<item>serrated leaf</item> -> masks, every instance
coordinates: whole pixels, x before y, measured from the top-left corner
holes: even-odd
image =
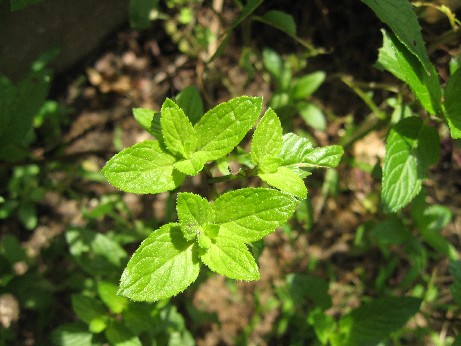
[[[145,130],[151,134],[155,136],[157,135],[151,130],[151,125],[153,120],[156,113],[154,110],[147,109],[143,108],[134,108],[132,111],[135,119],[140,126]]]
[[[320,86],[324,81],[326,77],[325,72],[321,71],[314,72],[294,80],[292,88],[290,92],[291,97],[296,100],[304,99],[313,94]]]
[[[282,166],[311,167],[320,167],[333,168],[338,166],[344,151],[342,147],[335,145],[323,147],[313,148],[312,143],[306,138],[300,137],[292,133],[289,133],[283,136],[283,141],[281,154]]]
[[[179,193],[177,199],[177,203],[176,207],[178,215],[178,219],[181,226],[181,229],[186,239],[190,240],[196,237],[198,231],[200,231],[206,224],[214,222],[214,213],[213,209],[207,200],[198,195],[191,193]]]
[[[385,210],[393,212],[397,211],[408,204],[420,191],[422,182],[426,175],[426,171],[429,165],[434,163],[436,156],[433,151],[438,151],[439,143],[437,142],[438,136],[434,128],[425,126],[418,118],[413,117],[403,119],[392,128],[388,136],[386,144],[386,154],[384,162],[383,174],[382,199]]]
[[[90,328],[92,332],[98,333],[105,329],[107,316],[106,312],[103,305],[100,301],[93,298],[78,294],[74,294],[71,298],[71,302],[73,310],[79,319],[86,323],[90,325]],[[92,326],[93,323],[93,328],[91,328]]]
[[[103,174],[110,183],[116,187],[126,192],[145,194],[149,193],[154,194],[175,189],[183,182],[185,175],[179,171],[175,170],[173,166],[177,159],[160,146],[160,142],[148,140],[125,149],[110,159],[102,170]]]
[[[191,85],[182,90],[176,97],[176,101],[179,107],[183,109],[186,115],[194,126],[197,123],[203,114],[204,113],[203,104],[200,94],[198,90],[195,86]]]
[[[445,94],[444,113],[448,123],[450,129],[451,137],[455,139],[461,138],[461,70],[459,67],[448,81],[445,90]]]
[[[258,240],[270,233],[287,221],[288,218],[293,214],[298,202],[292,195],[272,189],[260,188],[245,188],[226,193],[221,196],[214,202],[213,207],[215,211],[215,223],[227,229],[234,235],[236,240],[239,239],[244,242],[253,242]]]
[[[374,300],[368,303],[365,303],[340,320],[340,329],[344,329],[348,330],[347,342],[343,343],[351,346],[360,345],[378,344],[391,334],[390,333],[398,330],[413,316],[418,312],[421,303],[421,299],[410,297],[387,297]]]
[[[118,286],[110,282],[104,281],[97,281],[97,287],[98,293],[105,305],[109,308],[112,313],[118,314],[122,312],[127,306],[129,302],[126,298],[117,295]]]
[[[362,0],[366,5],[370,7],[381,20],[388,25],[406,48],[420,61],[427,73],[431,72],[431,64],[429,60],[423,39],[421,34],[421,30],[415,13],[410,2],[407,0]]]
[[[174,164],[174,168],[183,173],[188,175],[193,176],[197,175],[203,168],[205,164],[208,160],[208,156],[206,152],[199,151],[201,152],[196,152],[191,155],[190,159],[186,159],[179,161]]]
[[[211,243],[205,254],[201,256],[201,260],[205,264],[213,271],[232,279],[252,281],[250,280],[258,280],[260,277],[256,262],[244,243],[235,240],[231,234],[220,232],[219,236],[213,241]]]
[[[218,105],[206,113],[195,126],[197,141],[197,151],[204,152],[208,161],[219,159],[232,151],[241,141],[254,124],[259,116],[262,108],[262,97],[254,97],[242,96]]]
[[[416,97],[424,108],[432,115],[437,114],[440,108],[441,94],[441,89],[437,74],[434,67],[430,62],[426,70],[418,59],[398,40],[396,36],[383,30],[383,48],[381,48],[377,66],[385,69],[391,72],[397,77],[409,85]]]
[[[282,127],[279,119],[277,115],[273,110],[269,108],[264,115],[255,130],[251,144],[250,152],[252,163],[264,172],[275,172],[280,164],[279,158],[282,146]]]
[[[195,130],[191,123],[181,108],[168,97],[162,105],[160,123],[161,123],[162,133],[165,144],[168,150],[172,153],[187,159],[195,149],[197,139],[195,135]]]
[[[288,168],[284,167],[279,167],[277,171],[272,173],[262,173],[258,175],[261,179],[271,186],[276,188],[280,190],[291,194],[299,198],[303,199],[307,198],[307,190],[303,180],[293,171]]]
[[[118,293],[126,297],[136,301],[154,301],[171,297],[182,291],[195,281],[198,275],[200,267],[196,243],[185,240],[179,224],[170,223],[163,226],[145,239],[129,261],[122,275]]]

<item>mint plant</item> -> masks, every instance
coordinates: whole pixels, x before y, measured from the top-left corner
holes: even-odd
[[[197,279],[202,263],[215,272],[230,278],[240,280],[259,280],[259,271],[255,260],[248,248],[252,242],[258,241],[286,222],[294,212],[300,200],[307,197],[307,191],[303,179],[309,175],[309,169],[321,167],[337,167],[344,150],[336,145],[315,149],[312,142],[293,133],[283,135],[281,123],[273,109],[268,109],[259,122],[254,132],[250,147],[249,158],[239,172],[222,176],[213,176],[207,165],[224,158],[235,149],[254,125],[262,110],[262,97],[240,96],[218,105],[200,117],[190,116],[173,100],[166,99],[159,113],[143,109],[134,110],[136,116],[147,129],[146,118],[151,118],[150,132],[157,140],[147,140],[123,150],[108,161],[102,172],[111,184],[126,192],[155,194],[176,189],[182,184],[187,176],[193,176],[205,170],[210,183],[257,176],[270,187],[249,187],[227,192],[210,201],[203,197],[189,192],[178,192],[176,208],[179,222],[165,224],[145,239],[127,264],[120,281],[119,294],[137,301],[155,301],[173,296],[184,290]],[[200,102],[184,102],[196,110]]]
[[[361,0],[374,11],[379,18],[391,28],[392,32],[383,30],[383,45],[379,52],[378,60],[376,65],[379,69],[386,70],[408,85],[426,113],[422,118],[412,115],[400,119],[392,126],[387,139],[383,172],[382,191],[381,195],[384,210],[388,212],[396,212],[411,202],[420,191],[430,165],[435,164],[438,160],[440,143],[440,139],[436,128],[429,124],[430,120],[443,121],[449,128],[452,139],[461,139],[461,124],[460,120],[461,108],[460,98],[461,82],[461,72],[455,68],[445,87],[441,86],[438,75],[434,66],[429,59],[415,14],[410,3],[406,0],[379,1],[375,0]]]

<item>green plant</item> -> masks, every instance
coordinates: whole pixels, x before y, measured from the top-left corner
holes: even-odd
[[[172,100],[168,99],[164,102],[160,113],[144,110],[135,110],[135,114],[140,112],[150,114],[152,118],[151,132],[158,139],[145,141],[124,150],[109,160],[102,172],[110,183],[124,191],[138,193],[158,193],[175,189],[181,185],[187,175],[193,176],[204,170],[210,183],[222,182],[256,176],[274,188],[242,188],[219,195],[213,202],[193,193],[182,192],[178,194],[176,206],[179,222],[166,224],[152,234],[142,243],[129,262],[122,276],[119,293],[134,300],[154,301],[172,296],[184,290],[197,278],[201,262],[217,273],[239,280],[255,280],[260,277],[256,263],[247,246],[272,232],[292,215],[300,199],[305,199],[308,193],[302,179],[309,175],[308,168],[334,167],[339,163],[343,150],[338,145],[314,149],[311,142],[292,133],[282,135],[282,127],[276,114],[272,109],[268,109],[254,131],[249,153],[241,152],[238,156],[244,165],[237,174],[214,176],[207,163],[225,158],[242,140],[259,117],[262,106],[262,98],[242,96],[218,105],[199,118],[191,117]],[[186,100],[194,105],[195,100]]]

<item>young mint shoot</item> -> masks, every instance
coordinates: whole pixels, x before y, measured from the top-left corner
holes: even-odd
[[[173,296],[181,292],[197,279],[202,264],[217,273],[236,280],[258,280],[260,276],[256,261],[247,246],[251,243],[260,240],[286,222],[293,214],[300,201],[308,196],[303,179],[310,174],[308,170],[320,167],[337,167],[344,150],[339,146],[317,148],[308,140],[291,133],[283,135],[280,121],[275,111],[269,108],[259,122],[254,132],[249,153],[250,160],[248,170],[240,177],[257,176],[270,187],[243,188],[212,196],[214,202],[190,192],[178,192],[176,208],[179,221],[162,226],[143,241],[128,263],[121,278],[118,294],[136,301],[155,301]],[[260,116],[262,108],[262,98],[243,96],[218,105],[199,118],[194,114],[193,120],[174,100],[168,99],[163,103],[160,113],[137,108],[134,112],[136,119],[158,140],[146,140],[123,150],[108,161],[102,172],[111,184],[126,192],[154,194],[176,189],[182,184],[187,175],[195,175],[201,172],[205,165],[224,158],[237,147]],[[232,180],[237,176],[230,174],[228,176],[210,177],[210,182]],[[148,129],[148,118],[152,125]]]

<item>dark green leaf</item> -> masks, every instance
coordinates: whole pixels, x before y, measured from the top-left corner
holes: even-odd
[[[452,138],[457,139],[461,138],[461,69],[457,69],[455,73],[451,76],[447,83],[445,90],[445,101],[444,106],[445,112],[445,116],[449,125]]]
[[[178,105],[182,108],[189,119],[194,126],[200,119],[204,113],[203,104],[200,94],[198,90],[195,86],[189,86],[182,90],[176,97],[176,101]]]
[[[415,13],[410,2],[407,0],[362,0],[366,5],[370,7],[381,20],[388,25],[406,48],[420,61],[427,73],[432,73],[431,63],[430,63],[422,36],[419,24]]]
[[[340,320],[340,329],[348,330],[348,338],[344,345],[365,345],[378,344],[389,336],[390,333],[396,331],[404,326],[407,321],[418,312],[421,303],[421,299],[410,297],[387,297],[374,300],[368,303],[365,303]]]
[[[292,16],[284,12],[276,10],[271,10],[263,15],[259,20],[280,30],[292,36],[296,36],[296,24]]]
[[[130,25],[133,29],[142,30],[147,29],[150,25],[150,12],[158,6],[159,0],[130,0],[129,5],[129,13]]]

